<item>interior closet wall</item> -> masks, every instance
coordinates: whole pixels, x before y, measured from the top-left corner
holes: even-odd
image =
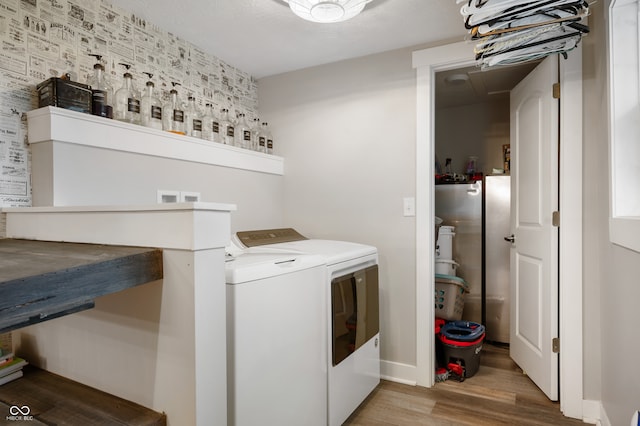
[[[479,157],[478,167],[484,174],[490,174],[493,168],[503,168],[502,153],[502,144],[509,144],[509,101],[508,94],[496,96],[486,102],[442,108],[436,108],[436,126],[435,130],[436,140],[436,155],[444,168],[445,158],[452,158],[452,171],[458,173],[464,173],[468,156],[474,155]]]

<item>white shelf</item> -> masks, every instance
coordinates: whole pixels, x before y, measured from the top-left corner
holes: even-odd
[[[126,123],[55,107],[44,107],[27,113],[29,143],[34,144],[52,141],[167,158],[279,175],[284,174],[284,158],[230,146]]]

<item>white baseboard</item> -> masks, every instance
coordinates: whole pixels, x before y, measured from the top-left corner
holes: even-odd
[[[612,426],[606,414],[606,410],[604,408],[601,401],[597,400],[583,400],[583,422],[588,423],[595,424],[599,426]]]
[[[415,386],[416,384],[416,366],[391,361],[381,360],[380,364],[381,370],[381,377],[382,379],[404,384]]]
[[[601,402],[596,400],[583,400],[583,421],[586,423],[601,425],[601,415],[603,408]]]

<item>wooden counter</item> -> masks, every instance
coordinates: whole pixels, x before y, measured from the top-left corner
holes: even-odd
[[[158,249],[148,248],[10,239],[0,239],[0,323],[1,333],[94,307],[94,298],[163,278],[162,251]]]

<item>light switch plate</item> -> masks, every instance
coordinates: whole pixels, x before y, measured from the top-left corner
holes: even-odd
[[[403,213],[405,217],[412,217],[416,215],[415,208],[415,198],[413,197],[407,197],[403,199]]]

